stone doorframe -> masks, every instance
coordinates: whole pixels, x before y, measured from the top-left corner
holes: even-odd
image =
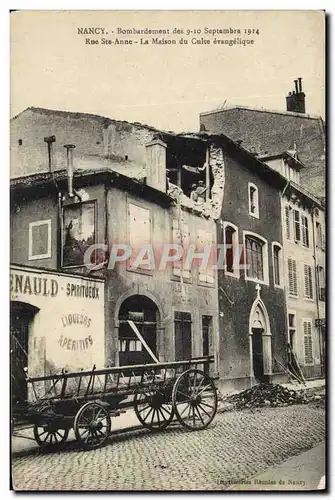
[[[252,342],[253,328],[262,329],[263,360],[264,368],[264,375],[271,379],[272,371],[272,348],[271,344],[272,336],[268,313],[265,305],[260,296],[261,287],[258,283],[256,286],[257,295],[251,307],[249,319],[249,341],[250,363],[250,380],[251,388],[256,382],[253,367],[253,349]]]

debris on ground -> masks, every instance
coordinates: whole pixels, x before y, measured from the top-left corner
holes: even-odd
[[[306,404],[311,403],[324,404],[325,396],[323,391],[316,391],[307,389],[297,390],[290,389],[278,384],[268,384],[262,383],[260,384],[236,394],[219,397],[219,411],[228,411],[234,409],[250,408],[271,407],[285,406],[297,404]]]

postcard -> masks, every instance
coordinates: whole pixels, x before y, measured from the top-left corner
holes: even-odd
[[[325,11],[313,10],[215,11],[19,10],[10,12],[11,101],[10,106],[10,313],[11,489],[18,491],[313,491],[326,489],[326,259]]]

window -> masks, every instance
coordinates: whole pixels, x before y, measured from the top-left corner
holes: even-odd
[[[279,286],[283,285],[282,284],[281,269],[282,268],[281,261],[281,246],[278,245],[280,244],[273,244],[273,267],[274,281],[274,285]]]
[[[254,184],[250,183],[248,183],[249,201],[249,215],[250,215],[256,218],[259,218],[259,204],[258,193],[258,189]]]
[[[325,301],[325,272],[323,267],[322,266],[318,266],[318,273],[319,291],[319,300],[321,301]]]
[[[286,237],[289,241],[291,238],[291,207],[288,205],[286,205],[285,208],[285,223],[286,233]]]
[[[214,238],[212,233],[202,230],[198,230],[197,239],[197,253],[204,253],[204,259],[199,259],[199,282],[213,284],[215,280],[214,279],[214,267],[213,269],[214,261],[214,248],[213,246],[214,242],[213,240]]]
[[[248,278],[255,279],[260,281],[264,281],[264,267],[263,258],[264,260],[263,249],[264,243],[256,238],[248,236],[246,238],[246,274]]]
[[[304,264],[304,294],[305,298],[313,299],[313,288],[312,271],[312,267],[306,264]]]
[[[202,316],[202,355],[207,357],[210,353],[210,349],[212,334],[212,316],[210,316],[204,315],[206,316]],[[209,373],[209,364],[207,363],[205,364],[204,365],[204,369],[205,373]]]
[[[229,223],[225,223],[224,228],[224,243],[225,259],[224,264],[226,273],[239,277],[239,270],[240,264],[239,260],[240,256],[239,253],[238,236],[238,232],[237,227]]]
[[[202,324],[203,344],[203,356],[208,356],[209,354],[209,349],[211,338],[212,320],[212,316],[209,316],[206,315],[202,316]]]
[[[288,258],[288,274],[289,294],[295,296],[299,295],[298,294],[297,285],[297,265],[296,261],[290,258]]]
[[[316,246],[321,249],[324,249],[324,237],[322,231],[322,227],[320,223],[318,222],[316,222]]]
[[[186,360],[191,358],[192,354],[192,332],[191,328],[192,326],[191,317],[190,313],[175,311],[174,319],[175,327],[175,357],[176,361],[181,360]]]
[[[296,326],[296,317],[294,313],[289,313],[288,316],[288,321],[289,339],[289,343],[293,351],[295,351],[295,346]]]
[[[28,260],[35,260],[42,259],[51,258],[51,220],[43,220],[29,223],[29,229]]]
[[[133,340],[128,339],[124,340],[119,340],[119,351],[122,352],[136,351],[138,352],[142,351],[142,344],[140,340]]]
[[[299,210],[294,210],[294,232],[295,242],[299,242],[301,239],[301,233],[300,218],[300,214]]]
[[[84,256],[86,251],[91,245],[95,244],[96,235],[95,218],[95,202],[84,202],[67,206],[63,208],[62,251],[62,267],[75,267],[84,265]]]
[[[226,271],[229,273],[233,273],[234,249],[233,251],[233,236],[235,232],[235,231],[232,227],[228,226],[225,230],[225,236],[226,254],[226,258],[225,262],[226,266]]]
[[[312,333],[312,325],[311,321],[307,320],[303,321],[304,343],[304,354],[305,364],[313,364],[313,354]]]
[[[128,269],[134,271],[151,272],[154,266],[151,244],[151,215],[150,210],[135,204],[129,203],[128,206],[128,236],[131,253],[128,263]]]
[[[173,275],[180,277],[182,273],[183,278],[191,279],[191,269],[184,268],[185,257],[190,246],[190,235],[187,223],[181,218],[179,222],[176,218],[172,222],[173,243],[180,246],[183,250],[183,254],[179,261],[173,261]]]
[[[304,246],[309,247],[309,235],[308,224],[308,220],[306,216],[302,215],[301,218],[302,236],[302,241]]]

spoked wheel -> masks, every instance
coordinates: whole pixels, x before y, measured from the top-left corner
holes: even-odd
[[[49,429],[47,425],[45,426],[41,426],[35,423],[34,428],[34,436],[36,441],[42,450],[47,450],[59,447],[65,443],[69,433],[69,429]]]
[[[74,426],[75,435],[77,440],[84,449],[94,449],[100,447],[105,443],[109,436],[111,428],[111,419],[109,413],[103,405],[97,402],[88,402],[81,407],[75,417]]]
[[[211,378],[203,371],[194,369],[190,369],[179,376],[174,385],[172,394],[173,408],[178,421],[185,427],[191,430],[197,430],[206,428],[212,422],[217,410],[217,394],[215,385]]]
[[[134,407],[136,415],[141,424],[152,431],[159,431],[164,429],[169,425],[173,418],[174,414],[168,391],[164,388],[150,388],[139,391],[135,393],[134,403]]]

